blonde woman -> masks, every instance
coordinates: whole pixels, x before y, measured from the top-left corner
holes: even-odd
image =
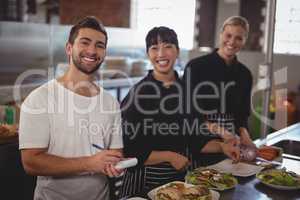
[[[191,89],[194,96],[200,97],[195,101],[189,101],[193,107],[192,113],[196,118],[203,114],[208,122],[208,126],[211,131],[220,133],[220,127],[223,128],[220,136],[226,140],[236,136],[231,136],[230,133],[236,133],[242,144],[255,147],[249,135],[247,121],[250,114],[250,105],[252,82],[252,75],[248,68],[238,60],[237,55],[240,50],[244,47],[249,33],[249,24],[245,18],[238,16],[232,16],[224,21],[219,37],[219,47],[210,54],[196,58],[190,61],[185,68],[184,79],[186,83],[191,85]]]

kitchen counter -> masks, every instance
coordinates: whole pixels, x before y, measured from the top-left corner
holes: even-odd
[[[286,191],[274,189],[263,184],[257,179],[256,180],[255,176],[245,177],[238,177],[238,180],[239,184],[233,189],[225,191],[220,192],[220,200],[272,200],[270,199],[277,200],[293,200],[300,199],[300,190],[294,190]],[[282,166],[287,168],[288,169],[293,169],[296,165],[300,170],[300,162],[298,161],[287,159],[286,160],[284,157]],[[299,173],[299,169],[298,172],[296,173]]]
[[[286,191],[275,189],[262,184],[254,175],[247,177],[236,177],[238,180],[238,184],[235,188],[223,191],[218,191],[220,195],[220,200],[300,200],[300,189],[296,190],[292,190]],[[222,154],[206,154],[202,156],[201,162],[201,166],[210,165],[222,161],[226,157]],[[288,168],[286,169],[294,171],[300,175],[300,161],[289,159],[284,157],[282,161],[282,166]],[[148,195],[146,194],[143,196],[145,197]]]
[[[267,186],[263,184],[253,176],[243,178],[245,177],[238,177],[239,185],[238,183],[237,187],[231,190],[220,192],[220,200],[272,200],[270,199],[277,200],[293,200],[300,199],[300,190],[294,190],[286,191],[274,189]],[[257,146],[268,145],[273,145],[283,140],[289,140],[300,141],[300,123],[296,124],[280,130],[268,135],[266,139],[262,140],[256,140],[255,143]],[[293,156],[283,153],[282,167],[287,167],[287,170],[293,171],[300,175],[300,160],[297,156]]]

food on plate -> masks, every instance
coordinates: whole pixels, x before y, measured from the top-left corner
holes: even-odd
[[[206,187],[202,186],[193,186],[187,187],[182,183],[171,183],[159,189],[156,194],[156,200],[211,200],[212,196],[210,192]]]
[[[0,127],[0,137],[5,137],[16,136],[17,134],[17,126],[15,125],[1,124]]]
[[[209,188],[209,189],[224,190],[233,188],[238,183],[237,179],[230,174],[228,173],[222,173],[216,170],[207,168],[198,168],[188,173],[186,177],[186,181],[191,184],[198,185],[203,185]]]
[[[284,186],[291,187],[299,187],[300,189],[300,179],[299,175],[298,175],[293,172],[289,172],[283,169],[268,169],[270,170],[266,170],[262,171],[255,176],[264,183],[270,185]]]
[[[190,188],[185,188],[182,193],[182,199],[185,200],[211,200],[212,198],[212,197],[208,188],[203,186],[197,185],[199,186],[188,187]]]
[[[0,135],[4,136],[9,134],[9,129],[8,129],[5,127],[1,125],[0,126]]]
[[[180,191],[175,188],[171,187],[164,187],[160,189],[159,189],[157,193],[156,199],[159,200],[181,200],[182,198],[182,193],[181,195]]]
[[[280,152],[281,151],[277,148],[270,146],[264,146],[260,147],[257,151],[257,156],[258,156],[265,159],[270,161],[275,159],[275,158],[279,156]]]

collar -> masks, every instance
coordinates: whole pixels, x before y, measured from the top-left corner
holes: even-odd
[[[163,82],[156,79],[155,78],[153,75],[153,70],[149,70],[147,75],[145,79],[146,80],[154,82],[162,86],[163,86]],[[180,79],[178,74],[176,70],[174,70],[175,80],[175,82],[180,82]]]
[[[212,53],[215,58],[223,63],[225,64],[223,65],[230,66],[237,64],[238,62],[237,56],[235,56],[231,64],[229,65],[227,65],[225,61],[217,52],[219,48],[216,48]]]

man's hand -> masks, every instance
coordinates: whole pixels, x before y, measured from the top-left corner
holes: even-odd
[[[172,152],[172,156],[170,156],[170,160],[169,161],[172,166],[177,170],[180,170],[184,168],[189,165],[189,161],[188,158],[178,153]]]
[[[109,176],[110,177],[117,177],[121,175],[121,173],[125,170],[121,169],[116,169],[114,165],[110,164],[108,165],[106,165],[105,169],[104,167],[105,174]]]
[[[122,172],[119,170],[117,170],[112,167],[113,166],[120,161],[121,161],[122,157],[122,153],[118,151],[112,150],[104,150],[90,157],[89,162],[89,167],[91,172],[97,173],[101,173],[111,176],[118,175]]]
[[[240,149],[238,144],[237,146],[237,142],[233,140],[233,141],[222,143],[220,143],[223,153],[233,160],[233,161],[238,162],[240,159]]]

